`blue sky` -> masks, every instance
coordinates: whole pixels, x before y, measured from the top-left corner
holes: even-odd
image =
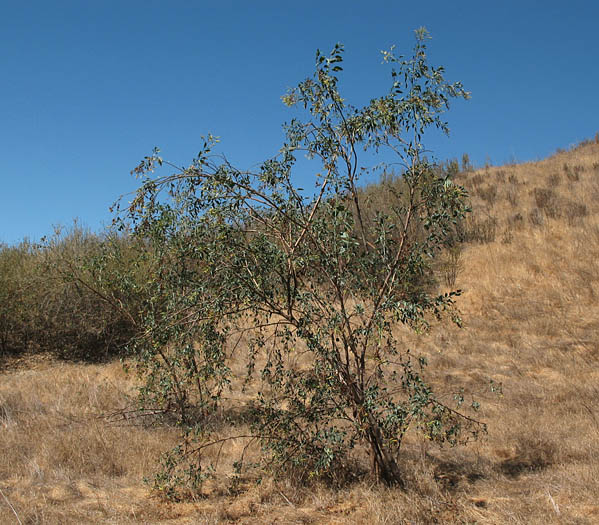
[[[184,165],[197,153],[203,134],[212,133],[221,137],[221,151],[240,167],[249,168],[277,152],[282,139],[281,124],[292,116],[279,97],[313,71],[315,49],[330,50],[337,41],[347,48],[341,87],[350,103],[361,104],[387,90],[389,70],[380,64],[380,51],[396,44],[399,51],[410,51],[415,27],[426,26],[433,38],[429,46],[431,64],[445,66],[449,80],[461,80],[473,99],[454,103],[447,117],[452,132],[450,138],[433,135],[427,145],[440,160],[469,154],[475,164],[535,160],[599,132],[598,2],[590,1],[396,1],[212,2],[133,0],[13,2],[0,0],[0,242],[15,243],[25,237],[35,240],[52,232],[52,225],[70,225],[75,217],[95,231],[111,221],[108,207],[119,195],[136,187],[129,171],[157,145],[165,158]]]

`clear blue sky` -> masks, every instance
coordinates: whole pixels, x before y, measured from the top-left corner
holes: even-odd
[[[316,48],[328,51],[338,40],[346,46],[345,70],[341,86],[350,102],[363,103],[387,89],[388,70],[380,64],[380,51],[395,43],[400,51],[409,51],[413,43],[412,30],[425,25],[434,39],[430,43],[431,63],[445,66],[448,80],[461,80],[472,94],[471,101],[455,103],[448,115],[452,137],[432,137],[428,145],[441,160],[469,153],[475,164],[533,160],[594,135],[599,129],[599,35],[599,3],[591,0],[485,1],[270,1],[66,1],[0,1],[0,242],[14,243],[25,237],[35,240],[51,232],[54,224],[69,225],[75,217],[95,231],[111,221],[108,207],[117,196],[136,187],[129,171],[156,145],[172,162],[187,163],[198,151],[200,136],[210,132],[221,137],[221,151],[245,169],[276,153],[282,139],[281,124],[291,116],[279,98],[290,87],[312,73]]]

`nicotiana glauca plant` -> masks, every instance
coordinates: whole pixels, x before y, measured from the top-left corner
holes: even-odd
[[[144,313],[145,331],[135,342],[134,352],[145,380],[144,400],[177,408],[185,435],[180,446],[167,456],[156,486],[167,489],[180,480],[194,486],[217,467],[206,451],[232,438],[255,440],[262,448],[263,465],[278,473],[293,472],[301,479],[331,476],[347,465],[352,450],[359,446],[369,451],[373,473],[387,484],[404,484],[400,452],[405,434],[412,427],[434,441],[454,444],[476,436],[485,427],[456,408],[441,402],[423,376],[426,359],[415,357],[399,341],[396,328],[401,323],[423,332],[435,316],[459,323],[453,304],[458,291],[439,295],[419,283],[432,272],[431,263],[455,225],[467,213],[466,192],[428,162],[422,140],[427,127],[449,132],[443,115],[453,97],[469,98],[460,83],[446,82],[443,69],[429,66],[426,54],[427,32],[420,28],[411,57],[397,56],[392,49],[382,55],[391,68],[391,88],[363,107],[353,107],[340,95],[338,74],[342,71],[343,46],[337,44],[329,55],[316,52],[316,72],[282,97],[285,103],[305,110],[305,120],[295,119],[285,125],[286,139],[277,157],[265,161],[255,173],[238,169],[212,151],[217,139],[209,136],[191,165],[164,176],[154,176],[154,169],[168,164],[155,151],[134,170],[142,183],[133,201],[120,213],[117,223],[131,225],[134,235],[144,240],[156,263],[155,292]],[[394,204],[387,212],[367,213],[358,180],[376,155],[386,174],[398,166],[402,182],[394,194]],[[246,405],[248,429],[225,436],[213,434],[209,414],[214,407],[230,402],[223,395],[230,389],[244,388],[255,381],[254,397]],[[312,197],[294,186],[292,175],[299,155],[312,161],[316,191]],[[231,374],[231,356],[244,361],[248,373],[243,381]],[[234,465],[239,473],[246,467],[243,456]]]

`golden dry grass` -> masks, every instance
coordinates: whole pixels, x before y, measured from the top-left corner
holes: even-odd
[[[459,302],[465,328],[438,326],[427,335],[401,334],[405,344],[429,357],[429,375],[438,390],[450,394],[460,387],[476,393],[482,405],[479,417],[490,425],[487,439],[467,447],[440,450],[412,435],[406,443],[404,461],[408,490],[387,489],[365,479],[338,490],[323,486],[301,487],[266,479],[261,485],[244,484],[233,493],[222,484],[206,485],[204,498],[184,503],[169,503],[152,496],[141,480],[153,472],[156,457],[177,442],[175,428],[142,426],[139,419],[122,421],[101,417],[130,404],[135,383],[121,371],[120,364],[88,365],[33,361],[0,374],[0,523],[40,523],[50,524],[101,523],[240,523],[417,524],[434,523],[523,524],[599,524],[599,188],[599,144],[588,144],[536,163],[490,168],[464,175],[461,181],[471,190],[475,220],[490,220],[494,225],[494,241],[471,243],[466,247],[456,285],[465,292]],[[490,380],[503,384],[501,397],[489,390]],[[241,444],[232,444],[223,453],[231,457]]]

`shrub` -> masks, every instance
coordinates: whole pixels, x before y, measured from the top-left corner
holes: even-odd
[[[492,207],[496,201],[497,195],[497,184],[491,184],[484,188],[478,188],[478,195]]]
[[[517,213],[512,216],[508,218],[508,225],[509,229],[520,230],[523,228],[524,224],[524,218],[521,213]]]
[[[506,172],[503,170],[497,170],[495,174],[496,178],[496,179],[499,183],[504,184],[506,179]]]
[[[549,175],[547,179],[547,183],[550,187],[554,187],[559,185],[561,181],[561,175],[558,173],[553,173]]]
[[[532,225],[535,226],[539,227],[543,225],[545,220],[543,212],[538,208],[534,207],[529,214],[529,220]]]
[[[32,256],[32,246],[26,241],[17,246],[10,247],[5,245],[0,246],[0,348],[3,354],[20,351],[26,348],[26,342],[29,336],[30,325],[28,321],[29,313],[25,299],[25,295],[31,288],[30,266],[29,261]]]
[[[583,170],[583,166],[569,166],[568,164],[564,164],[563,168],[566,175],[569,181],[573,182],[577,182],[580,178],[580,174]]]
[[[462,258],[463,252],[463,245],[457,243],[446,248],[442,253],[440,260],[440,269],[445,285],[451,288],[454,288],[456,283],[457,278],[463,269],[463,262]]]
[[[464,153],[462,157],[461,166],[461,170],[464,172],[472,172],[474,168],[467,153]]]
[[[533,195],[538,209],[543,211],[548,218],[559,218],[561,215],[560,203],[558,197],[552,189],[544,188],[535,188],[533,191]]]
[[[130,247],[125,239],[98,236],[75,226],[64,234],[58,228],[54,236],[38,245],[26,242],[14,247],[1,247],[0,253],[0,342],[3,352],[52,352],[63,358],[100,360],[119,354],[135,331],[135,294],[124,294],[123,283],[114,282],[115,274],[124,275],[133,271],[125,260],[117,261],[116,255],[125,253]]]
[[[588,216],[588,209],[585,204],[567,200],[564,204],[565,215],[569,224],[572,225],[580,224],[582,218]]]
[[[317,53],[315,74],[284,96],[284,103],[307,109],[306,121],[294,120],[285,126],[286,140],[278,157],[265,161],[256,173],[240,170],[211,154],[215,140],[208,136],[200,153],[188,168],[157,178],[151,173],[165,164],[156,151],[133,170],[143,181],[136,197],[120,216],[121,224],[132,224],[135,237],[147,245],[157,261],[154,290],[143,313],[144,329],[133,345],[140,373],[146,379],[142,400],[177,409],[184,434],[182,443],[166,457],[155,486],[171,494],[179,481],[195,487],[219,465],[207,461],[205,451],[232,438],[259,441],[264,453],[263,467],[277,473],[293,473],[296,479],[328,478],[347,467],[352,450],[363,445],[369,451],[373,474],[388,484],[403,484],[400,456],[402,442],[408,428],[416,428],[433,441],[453,444],[477,434],[484,427],[458,410],[462,397],[453,408],[439,399],[422,376],[426,359],[415,356],[398,341],[394,328],[399,324],[426,331],[431,316],[459,321],[452,306],[459,291],[437,296],[412,284],[433,272],[432,263],[452,229],[467,211],[465,191],[423,159],[422,133],[430,126],[449,131],[440,117],[453,97],[468,97],[461,84],[445,82],[442,68],[432,68],[426,63],[426,32],[420,29],[412,58],[406,59],[385,51],[384,60],[393,66],[391,90],[362,108],[349,106],[338,90],[338,74],[342,69],[342,46],[337,44],[329,56]],[[224,437],[212,435],[209,413],[222,399],[223,388],[242,388],[231,378],[230,355],[242,339],[247,343],[245,383],[260,380],[260,388],[246,408],[250,430]],[[386,150],[398,156],[397,162],[405,167],[388,212],[367,210],[357,183],[363,168],[360,151],[372,153]],[[313,161],[318,191],[307,198],[292,183],[296,157],[301,154]],[[247,467],[243,453],[234,467],[239,474]]]
[[[508,201],[512,207],[516,207],[518,204],[518,192],[514,187],[510,186],[507,190],[506,196]]]
[[[497,218],[490,216],[479,218],[471,215],[466,218],[461,227],[461,234],[460,236],[463,242],[474,242],[482,244],[493,242],[495,240],[497,227]]]

